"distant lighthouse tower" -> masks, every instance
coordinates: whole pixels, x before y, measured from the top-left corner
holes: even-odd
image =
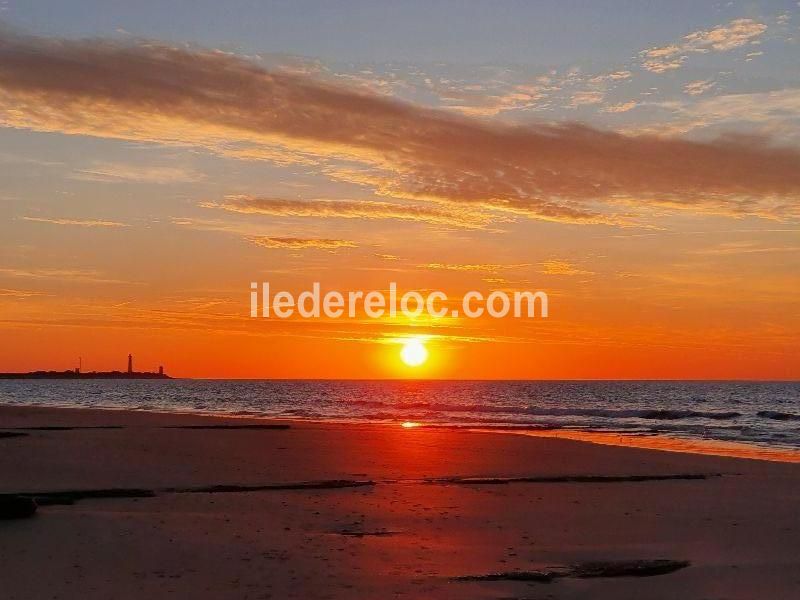
[[[129,354],[128,359],[128,366],[127,371],[130,375],[133,371],[133,361],[132,354]]]

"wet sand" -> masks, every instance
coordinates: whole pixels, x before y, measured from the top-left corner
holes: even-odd
[[[261,428],[270,421],[118,411],[0,407],[0,432],[27,434],[0,437],[0,492],[35,496],[41,504],[34,518],[0,521],[0,596],[10,599],[79,598],[516,598],[713,599],[796,598],[800,589],[800,467],[795,464],[601,445],[574,440],[440,429],[292,422],[288,428]],[[656,559],[676,561],[662,573],[647,562]]]

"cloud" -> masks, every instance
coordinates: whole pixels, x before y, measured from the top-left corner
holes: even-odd
[[[602,84],[604,85],[610,82],[620,81],[628,79],[632,77],[632,72],[628,70],[618,70],[610,73],[598,75],[589,79],[589,84]]]
[[[694,251],[694,254],[718,256],[752,254],[795,252],[800,252],[800,246],[765,246],[753,241],[742,241],[740,242],[731,242],[723,243],[713,247]]]
[[[266,230],[269,235],[270,232],[257,224],[249,222],[234,222],[216,219],[201,219],[185,217],[171,217],[170,222],[176,226],[194,230],[226,233],[245,237],[258,236],[263,235]]]
[[[469,272],[476,271],[494,272],[522,268],[529,266],[528,264],[457,264],[435,263],[422,264],[418,266],[425,269],[434,270],[463,271]]]
[[[642,67],[648,71],[660,74],[667,71],[680,68],[687,58],[687,56],[680,54],[685,51],[679,46],[671,45],[663,47],[650,49],[642,52],[641,55],[643,58]]]
[[[699,80],[687,83],[682,90],[687,94],[693,96],[701,95],[710,90],[716,86],[716,82],[710,79],[705,80]]]
[[[192,50],[155,43],[57,39],[9,34],[0,31],[0,126],[199,147],[234,157],[282,163],[305,162],[333,178],[363,185],[388,198],[423,201],[555,221],[579,223],[619,223],[626,220],[632,207],[646,210],[651,203],[701,211],[709,209],[735,215],[768,213],[778,217],[794,212],[800,192],[800,152],[793,148],[774,148],[767,142],[724,137],[707,143],[648,135],[624,135],[572,123],[519,126],[481,120],[351,90],[302,75],[268,71],[240,57],[217,51]],[[710,48],[727,44],[708,35]]]
[[[130,181],[146,183],[166,184],[173,183],[188,183],[197,181],[204,178],[203,174],[190,169],[171,167],[147,166],[139,166],[119,163],[97,162],[89,168],[77,171],[72,175],[73,179],[89,181],[110,182],[125,182]]]
[[[332,200],[328,199],[296,200],[238,195],[225,196],[225,201],[220,203],[208,202],[201,203],[202,207],[220,209],[236,213],[296,217],[367,219],[390,219],[428,223],[437,225],[470,229],[481,229],[498,218],[484,212],[463,210],[458,207],[446,208],[435,206],[425,206],[363,200]]]
[[[687,59],[689,54],[695,53],[724,52],[755,42],[767,29],[766,25],[750,19],[736,19],[725,25],[721,25],[709,30],[702,30],[688,34],[678,43],[660,47],[651,48],[640,53],[643,68],[654,73],[661,73],[680,68]]]
[[[574,93],[570,102],[570,107],[575,108],[579,106],[599,104],[604,101],[607,91],[620,82],[624,82],[632,77],[632,72],[627,70],[620,70],[595,76],[589,79],[587,84],[588,89]],[[604,107],[601,112],[614,113],[627,112],[639,104],[635,101],[629,101]]]
[[[540,264],[542,268],[541,273],[548,275],[563,275],[567,276],[580,275],[591,275],[595,273],[578,268],[568,261],[562,260],[548,260]]]
[[[612,113],[621,113],[626,112],[638,106],[638,102],[634,101],[630,101],[626,102],[607,106],[603,108],[603,112]]]
[[[48,295],[41,292],[29,290],[24,290],[4,288],[0,288],[0,297],[10,297],[20,299],[26,299],[32,297],[39,297]]]
[[[440,99],[446,107],[466,115],[487,117],[496,115],[505,111],[535,108],[544,95],[546,89],[538,86],[524,84],[512,85],[509,89],[493,93],[488,93],[480,86],[449,87],[445,90],[440,92]]]
[[[77,282],[97,283],[126,284],[138,285],[138,282],[107,278],[97,271],[84,269],[35,268],[0,268],[0,275],[34,279],[43,279],[66,280]]]
[[[273,249],[319,249],[334,250],[342,248],[351,248],[356,247],[355,243],[350,241],[337,239],[286,237],[251,236],[246,239],[261,247]]]
[[[585,105],[600,104],[603,100],[605,95],[603,91],[593,90],[586,91],[580,91],[573,94],[569,105],[574,108]]]
[[[699,51],[713,50],[722,52],[743,46],[761,36],[767,29],[766,25],[750,19],[735,19],[728,24],[704,31],[695,32],[684,37],[686,47]]]
[[[84,220],[53,218],[46,218],[23,216],[22,220],[33,222],[72,226],[89,227],[128,227],[129,225],[120,222],[99,220]]]
[[[207,220],[182,217],[172,217],[171,222],[177,226],[202,231],[218,232],[237,236],[262,247],[270,248],[299,249],[308,248],[333,249],[358,246],[354,242],[336,239],[285,236],[273,234],[274,228],[265,228],[249,221],[245,222],[232,222],[221,220]]]
[[[676,133],[684,133],[696,129],[714,126],[720,127],[743,123],[761,126],[765,129],[788,139],[797,139],[797,127],[800,123],[800,87],[776,91],[738,94],[725,94],[691,102],[676,102],[664,103],[660,106],[673,110],[678,116],[662,130]],[[797,195],[789,195],[796,201]],[[762,143],[756,140],[756,144]]]

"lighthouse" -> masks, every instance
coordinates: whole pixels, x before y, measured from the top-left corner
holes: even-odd
[[[132,354],[129,354],[128,358],[128,362],[127,373],[131,374],[133,371],[133,361]]]

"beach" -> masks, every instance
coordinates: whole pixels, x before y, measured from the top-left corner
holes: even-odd
[[[0,521],[0,576],[4,599],[75,598],[675,598],[794,598],[800,585],[800,533],[795,515],[800,495],[800,470],[793,464],[599,445],[583,441],[419,427],[279,421],[114,410],[0,407],[0,431],[26,434],[0,438],[0,492],[35,496],[40,505],[33,518]]]

